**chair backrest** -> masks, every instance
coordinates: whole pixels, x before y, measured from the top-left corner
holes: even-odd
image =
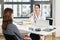
[[[5,39],[8,40],[18,40],[16,36],[14,35],[12,35],[4,34]]]

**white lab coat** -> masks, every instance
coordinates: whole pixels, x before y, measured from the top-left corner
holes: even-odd
[[[30,21],[34,23],[34,19],[35,21],[34,17],[36,17],[36,20],[40,20],[38,21],[42,20],[46,20],[46,18],[45,14],[41,14],[40,12],[40,14],[37,18],[37,15],[35,13],[31,13],[33,14],[29,19]],[[27,34],[30,35],[30,34],[31,33]]]
[[[30,22],[31,20],[33,23],[36,18],[36,20],[46,20],[46,15],[44,14],[42,14],[40,13],[41,14],[37,17],[38,16],[34,13],[31,14],[33,15],[29,18]],[[34,16],[35,18],[34,20]]]

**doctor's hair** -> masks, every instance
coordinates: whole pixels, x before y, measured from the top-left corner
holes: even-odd
[[[40,5],[39,4],[35,4],[36,7],[37,5],[40,9]]]

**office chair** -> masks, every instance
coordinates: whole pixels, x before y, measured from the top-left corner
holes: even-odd
[[[8,40],[18,40],[16,36],[12,35],[4,34],[5,39]]]

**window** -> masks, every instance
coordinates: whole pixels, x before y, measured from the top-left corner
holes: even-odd
[[[12,5],[10,4],[4,4],[4,9],[7,8],[12,8]]]
[[[50,11],[51,13],[50,8],[50,4],[43,4],[42,7],[42,13],[46,15],[46,17],[50,17]]]
[[[4,0],[4,2],[12,2],[12,0]]]
[[[0,5],[0,18],[1,16],[1,3]]]
[[[51,1],[49,0],[33,0],[36,1]]]
[[[30,9],[30,5],[28,4],[23,4],[22,7],[22,15],[20,16],[24,17],[28,17],[29,13],[30,15],[31,10]]]
[[[30,0],[4,0],[4,2],[30,2]]]
[[[31,10],[30,9],[30,5],[29,4],[25,4],[19,5],[21,4],[6,4],[4,5],[4,9],[7,8],[12,8],[14,11],[14,17],[28,17],[29,13],[30,15]]]
[[[14,11],[14,17],[18,17],[16,18],[21,17],[30,17],[28,15],[32,12],[34,11],[34,4],[40,4],[41,8],[40,7],[41,13],[46,14],[46,17],[51,17],[52,16],[51,13],[52,13],[51,10],[51,2],[50,1],[52,0],[4,0],[4,9],[7,8],[12,8]]]
[[[30,9],[31,5],[31,0],[4,0],[4,9],[7,8],[12,8],[14,11],[14,17],[28,17],[28,16],[31,12],[31,7]]]

